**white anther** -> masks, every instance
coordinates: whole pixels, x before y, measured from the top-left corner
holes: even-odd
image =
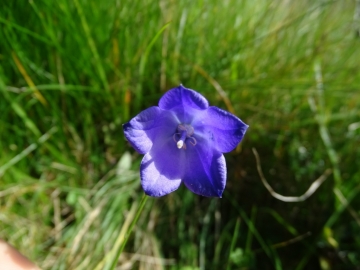
[[[179,140],[177,143],[178,150],[179,149],[181,149],[183,147],[184,143],[184,141],[183,140]]]

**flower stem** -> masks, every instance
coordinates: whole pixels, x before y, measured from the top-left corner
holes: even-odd
[[[144,194],[141,200],[136,213],[135,217],[127,230],[122,243],[120,247],[117,252],[116,256],[114,256],[111,268],[113,270],[116,268],[119,258],[126,245],[127,242],[134,227],[138,220],[148,198],[148,196]]]

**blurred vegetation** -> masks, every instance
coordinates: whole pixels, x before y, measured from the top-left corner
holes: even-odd
[[[226,0],[178,1],[86,0],[32,1],[1,1],[0,11],[0,236],[14,245],[45,269],[107,269],[134,215],[143,193],[139,184],[139,166],[141,158],[125,141],[121,125],[145,108],[156,104],[165,91],[181,83],[202,93],[212,104],[233,112],[251,126],[240,148],[226,156],[228,167],[228,183],[222,199],[204,198],[193,194],[184,188],[162,198],[148,200],[127,246],[119,261],[119,269],[359,269],[360,262],[360,182],[360,66],[360,8],[355,1],[298,1],[276,0],[246,1]],[[306,202],[286,203],[273,198],[261,183],[252,147],[258,150],[265,176],[275,191],[286,196],[300,196],[329,167],[333,173]]]

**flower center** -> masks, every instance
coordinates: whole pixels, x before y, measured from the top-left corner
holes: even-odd
[[[185,142],[186,140],[190,142],[194,147],[197,143],[196,139],[193,137],[192,136],[194,133],[194,129],[191,125],[183,124],[179,124],[177,128],[177,131],[173,136],[174,141],[176,142],[178,150],[179,149],[186,149],[186,145]]]

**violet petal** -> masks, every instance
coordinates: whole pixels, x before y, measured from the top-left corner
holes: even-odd
[[[154,106],[143,111],[136,116],[129,122],[123,125],[124,132],[125,136],[130,143],[139,153],[144,154],[150,151],[153,145],[154,141],[160,141],[166,138],[171,137],[176,129],[176,121],[174,116],[172,112],[163,110],[158,107]]]
[[[185,169],[185,152],[179,150],[171,137],[161,143],[154,145],[150,152],[145,155],[141,163],[140,171],[141,183],[146,194],[152,196],[157,197],[165,195],[177,189],[181,184]]]
[[[198,145],[194,146],[189,145],[186,150],[187,151],[186,160],[186,166],[184,178],[184,183],[188,189],[197,194],[208,197],[221,197],[225,187],[226,181],[226,164],[224,156],[220,153],[214,152],[213,149],[207,147],[202,145],[200,148]],[[198,142],[199,144],[202,142]]]
[[[213,148],[222,153],[226,153],[231,151],[235,149],[242,139],[248,127],[246,124],[234,115],[217,107],[211,106],[205,111],[207,112],[199,115],[194,123],[194,129],[198,132],[199,136],[205,137],[207,141],[211,143]]]
[[[166,110],[170,110],[174,112],[178,118],[178,122],[187,123],[191,122],[191,116],[196,114],[200,111],[208,108],[208,101],[200,94],[193,90],[183,87],[181,84],[180,86],[172,89],[166,92],[159,102],[159,108]]]

